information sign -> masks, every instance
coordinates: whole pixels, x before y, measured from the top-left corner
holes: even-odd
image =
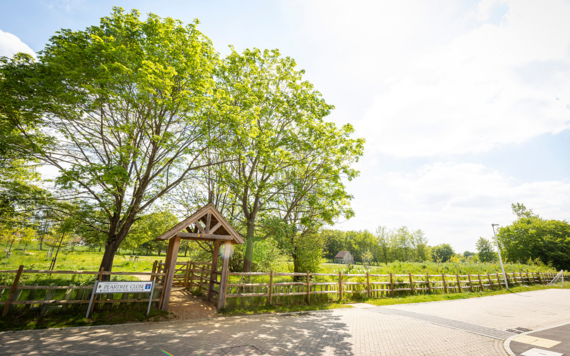
[[[128,282],[106,282],[96,281],[94,287],[93,291],[87,311],[86,318],[88,318],[94,298],[96,294],[130,293],[150,293],[148,307],[147,311],[147,315],[149,314],[155,285],[154,281]]]

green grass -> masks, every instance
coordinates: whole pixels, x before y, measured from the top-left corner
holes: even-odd
[[[353,308],[345,302],[343,303],[313,303],[310,305],[296,304],[298,305],[266,305],[253,308],[239,308],[231,309],[229,308],[219,309],[218,314],[225,316],[250,315],[259,314],[267,314],[284,313],[297,312],[321,310],[325,310],[343,308]]]
[[[65,312],[61,310],[50,311],[44,315],[40,315],[38,311],[0,317],[0,331],[8,331],[41,329],[52,328],[105,325],[158,321],[164,321],[174,319],[174,314],[154,309],[151,310],[148,316],[146,314],[146,308],[128,308],[106,307],[102,310],[96,310],[90,315],[90,319],[85,318],[85,310],[83,309],[79,312]]]
[[[455,293],[443,294],[430,294],[412,295],[390,298],[392,297],[384,297],[364,300],[365,303],[381,306],[401,304],[419,303],[428,302],[475,298],[498,295],[510,294],[549,289],[557,289],[556,287],[541,285],[534,285],[530,286],[521,286],[511,287],[509,290],[503,289],[492,291]],[[565,289],[570,289],[570,285],[565,285]]]

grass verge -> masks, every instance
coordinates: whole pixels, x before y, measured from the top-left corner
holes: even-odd
[[[159,321],[166,321],[174,318],[174,314],[163,311],[152,309],[147,317],[146,310],[135,310],[114,308],[102,311],[97,311],[90,315],[90,320],[84,317],[85,313],[67,313],[63,311],[51,311],[44,315],[39,315],[39,312],[30,312],[19,315],[9,315],[6,317],[0,317],[0,331],[11,331],[69,327],[88,326],[107,325]]]
[[[445,294],[428,294],[404,296],[391,298],[391,297],[368,299],[364,301],[366,303],[381,306],[401,304],[417,303],[452,300],[475,298],[498,295],[509,294],[548,289],[562,289],[558,287],[539,285],[532,286],[514,286],[510,288],[510,290],[503,289],[492,291],[455,293]],[[564,289],[570,289],[570,285],[566,284]]]

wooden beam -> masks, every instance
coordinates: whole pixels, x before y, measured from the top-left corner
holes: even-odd
[[[223,250],[222,257],[223,261],[221,278],[220,283],[220,287],[218,297],[218,309],[225,307],[225,303],[227,291],[228,272],[229,262],[231,251],[231,242],[225,242],[223,246]]]
[[[219,249],[221,242],[222,241],[215,241],[214,244],[212,263],[211,269],[210,280],[208,295],[208,301],[212,301],[211,300],[214,290],[214,282],[217,282],[217,273],[213,273],[217,271],[218,256],[219,254]]]
[[[206,222],[205,232],[209,234],[210,234],[210,230],[211,218],[212,215],[211,212],[208,212]]]
[[[227,235],[218,235],[208,234],[192,233],[188,233],[180,232],[176,234],[176,237],[179,237],[185,239],[194,239],[215,240],[221,240],[232,241],[234,237]]]
[[[197,227],[201,234],[205,234],[206,233],[203,227],[202,226],[201,222],[202,221],[198,220],[193,224]]]
[[[180,237],[174,237],[169,240],[169,244],[167,254],[165,261],[165,270],[168,271],[167,274],[164,286],[164,293],[162,303],[161,310],[168,311],[169,301],[171,293],[172,286],[174,274],[177,268],[175,268],[178,255],[179,248],[180,242]]]
[[[219,222],[211,229],[210,229],[209,233],[212,234],[220,227],[223,225],[221,224],[223,223]]]

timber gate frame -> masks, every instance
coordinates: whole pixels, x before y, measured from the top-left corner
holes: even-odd
[[[155,241],[169,241],[167,253],[165,261],[165,270],[167,273],[162,302],[162,310],[168,311],[169,303],[180,243],[181,239],[195,240],[200,241],[212,241],[214,245],[212,264],[208,292],[208,300],[211,300],[213,293],[218,293],[218,308],[221,308],[225,303],[225,299],[227,284],[229,259],[231,255],[232,245],[245,243],[242,236],[235,230],[216,208],[214,204],[209,203],[181,222],[158,237]],[[223,245],[221,251],[222,261],[222,272],[217,272],[218,257],[220,254],[220,247]],[[214,291],[214,284],[220,284],[219,292]],[[217,280],[218,275],[221,275],[220,281]]]

